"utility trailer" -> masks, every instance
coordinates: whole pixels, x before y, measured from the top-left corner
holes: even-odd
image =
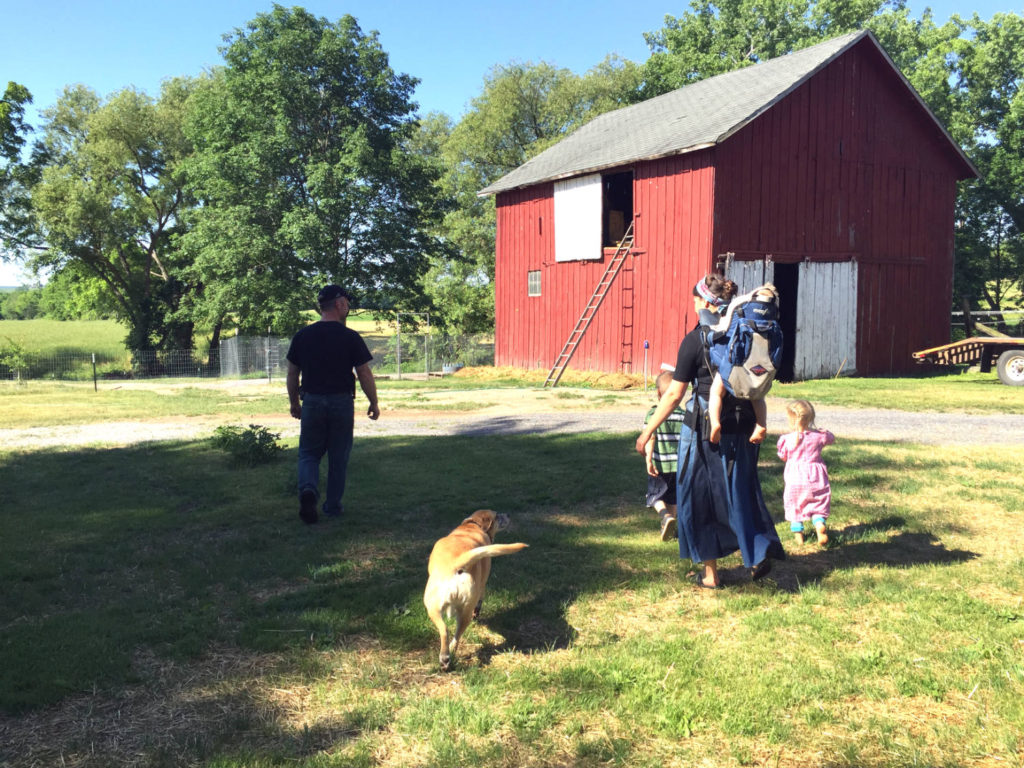
[[[1004,384],[1015,386],[1024,386],[1024,338],[1001,337],[972,337],[956,342],[912,353],[913,358],[920,363],[930,363],[940,365],[978,365],[981,372],[990,372],[994,364],[999,378]]]

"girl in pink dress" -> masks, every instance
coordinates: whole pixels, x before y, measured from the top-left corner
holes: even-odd
[[[785,488],[784,495],[785,517],[789,521],[797,543],[802,545],[804,541],[804,525],[809,519],[816,530],[819,545],[825,546],[828,541],[826,523],[830,510],[831,489],[827,469],[820,455],[824,446],[833,444],[835,439],[831,432],[817,429],[814,424],[815,414],[813,406],[807,400],[796,400],[787,407],[790,431],[779,438],[777,448],[778,456],[787,463],[784,472]]]

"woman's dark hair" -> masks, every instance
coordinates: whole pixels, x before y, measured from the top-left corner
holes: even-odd
[[[737,284],[720,275],[713,273],[708,273],[703,280],[704,284],[712,295],[726,303],[730,301],[738,292],[738,288]],[[696,286],[693,288],[693,295],[700,297],[701,295]]]

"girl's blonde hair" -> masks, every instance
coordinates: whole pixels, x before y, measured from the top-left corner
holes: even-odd
[[[794,400],[787,407],[787,413],[790,419],[791,425],[798,427],[797,431],[802,432],[816,429],[814,422],[815,418],[815,412],[814,408],[810,402],[806,400]]]

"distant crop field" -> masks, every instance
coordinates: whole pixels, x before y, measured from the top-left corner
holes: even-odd
[[[28,355],[68,354],[72,355],[96,353],[102,359],[118,359],[126,354],[124,340],[127,332],[125,326],[113,320],[61,321],[46,319],[28,320],[0,320],[0,348],[12,342],[21,346]],[[392,336],[395,332],[394,323],[376,321],[369,313],[356,312],[349,316],[347,324],[364,335]],[[196,338],[196,349],[205,349],[207,338]]]
[[[351,328],[364,335],[371,335],[390,336],[395,334],[395,324],[393,319],[377,320],[368,312],[355,311],[351,313],[346,320],[346,325]],[[403,327],[403,330],[408,330],[408,328]]]
[[[44,319],[28,320],[0,320],[0,348],[12,342],[24,348],[25,353],[32,355],[81,354],[87,355],[94,353],[103,358],[116,358],[125,355],[126,328],[113,320],[63,321]]]

